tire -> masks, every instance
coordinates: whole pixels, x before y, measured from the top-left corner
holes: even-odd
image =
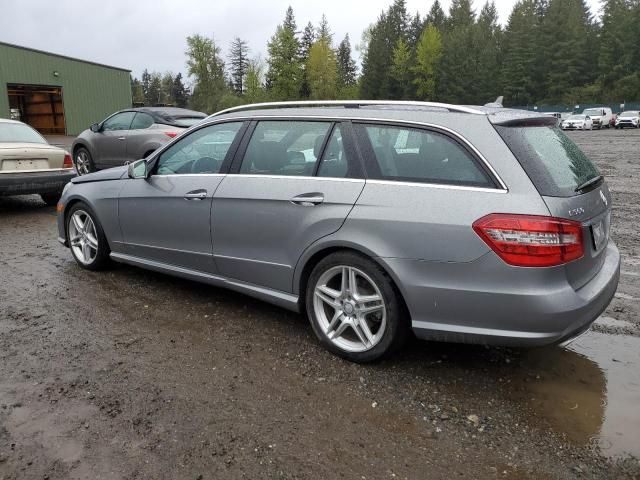
[[[73,158],[74,165],[79,176],[88,174],[96,171],[91,154],[85,147],[79,147],[74,153],[74,160]]]
[[[401,347],[409,334],[409,323],[401,297],[390,278],[381,267],[364,256],[353,252],[337,252],[326,257],[315,266],[308,280],[305,295],[307,313],[315,334],[326,349],[340,357],[358,363],[372,362],[380,359]],[[356,295],[352,294],[353,281],[356,286]],[[362,308],[368,308],[369,312],[362,312]],[[342,278],[348,280],[344,284]],[[369,300],[362,300],[366,296]]]
[[[109,255],[110,249],[102,228],[95,214],[87,204],[81,202],[73,205],[67,214],[65,220],[65,224],[67,239],[72,254],[77,263],[84,269],[95,271],[105,269],[111,262]],[[74,245],[76,238],[78,243]],[[87,226],[88,221],[92,222]]]
[[[40,194],[40,196],[44,203],[48,206],[56,206],[61,196],[61,195],[60,191],[56,193]]]

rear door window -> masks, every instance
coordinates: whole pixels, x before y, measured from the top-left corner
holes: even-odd
[[[567,197],[577,195],[576,188],[586,182],[598,176],[599,172],[590,160],[571,139],[556,127],[542,126],[495,126],[497,131],[512,151],[542,196]]]
[[[357,125],[359,140],[365,143],[365,151],[369,150],[367,168],[369,176],[373,178],[413,182],[495,188],[494,182],[469,152],[460,144],[446,135],[437,131],[393,126],[371,125]]]

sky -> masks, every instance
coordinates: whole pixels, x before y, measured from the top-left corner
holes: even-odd
[[[6,42],[129,69],[138,77],[144,68],[154,71],[185,72],[186,37],[196,33],[214,37],[226,57],[233,37],[239,36],[248,42],[252,55],[266,58],[266,44],[283,18],[287,7],[291,4],[300,31],[311,20],[316,26],[325,13],[337,44],[348,32],[353,46],[360,42],[362,33],[366,27],[375,21],[379,14],[391,4],[392,0],[271,0],[267,1],[247,0],[58,0],[0,0],[0,41]],[[424,17],[434,0],[406,0],[407,8],[412,14],[418,11]],[[501,23],[505,24],[516,0],[496,0]],[[598,13],[598,0],[587,0],[594,14]],[[475,0],[474,7],[478,12],[485,0]],[[444,9],[448,10],[451,0],[441,0]]]

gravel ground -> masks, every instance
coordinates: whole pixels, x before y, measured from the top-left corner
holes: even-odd
[[[640,131],[603,131],[571,133],[606,175],[615,199],[613,233],[624,258],[619,293],[592,332],[566,349],[511,350],[413,341],[399,356],[368,367],[347,363],[321,350],[304,318],[234,293],[122,265],[102,274],[82,271],[56,239],[55,212],[34,197],[0,198],[0,479],[164,479],[271,478],[275,479],[494,478],[640,478],[640,368],[640,320],[638,316],[640,292],[640,162],[638,158]]]

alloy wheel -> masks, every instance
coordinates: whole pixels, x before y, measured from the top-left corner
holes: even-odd
[[[84,175],[90,173],[90,159],[88,154],[85,150],[80,150],[76,155],[75,164],[78,175]]]
[[[387,325],[387,308],[379,288],[369,276],[361,270],[352,266],[340,265],[329,269],[320,276],[314,288],[314,299],[313,304],[314,312],[320,326],[327,337],[332,343],[344,351],[353,352],[363,352],[371,349],[379,343],[384,335]]]
[[[84,265],[90,265],[96,258],[98,250],[98,238],[94,222],[88,213],[83,210],[76,210],[72,215],[69,222],[68,231],[70,247],[73,251],[76,258]]]

